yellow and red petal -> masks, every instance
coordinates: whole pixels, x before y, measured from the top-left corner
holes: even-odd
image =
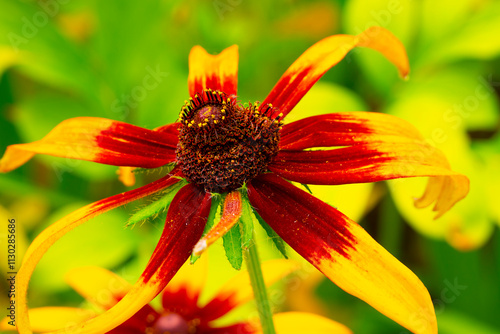
[[[398,178],[415,177],[431,177],[430,182],[421,200],[417,200],[416,205],[423,207],[436,202],[433,210],[437,212],[436,219],[467,195],[469,188],[469,181],[467,177],[451,170],[449,164],[441,151],[425,143],[397,143],[375,142],[373,143],[356,145],[323,151],[280,151],[269,166],[270,170],[287,179],[306,184],[336,185],[341,184],[374,182]]]
[[[19,331],[25,333],[31,333],[29,320],[27,310],[27,291],[30,278],[37,264],[48,249],[58,240],[68,232],[92,218],[107,211],[152,194],[170,186],[180,181],[177,177],[168,175],[160,179],[142,187],[98,201],[83,207],[59,220],[44,230],[32,243],[26,252],[20,269],[17,278],[17,286],[18,292],[16,296],[18,315],[16,320]],[[180,169],[174,169],[170,175],[177,175]]]
[[[208,231],[206,235],[201,239],[198,242],[193,249],[193,255],[199,255],[217,240],[225,235],[239,220],[242,214],[242,201],[241,194],[237,189],[227,194],[224,200],[224,205],[221,218],[217,225]]]
[[[284,125],[280,133],[280,150],[299,150],[317,147],[348,146],[359,144],[378,142],[424,142],[424,138],[412,124],[400,118],[386,114],[373,112],[341,112],[314,116],[306,118]]]
[[[109,309],[121,300],[131,289],[132,285],[122,278],[110,271],[103,268],[91,266],[73,268],[66,274],[65,278],[69,285],[88,301],[97,306],[105,310]],[[125,333],[129,330],[137,332],[145,332],[146,328],[152,324],[161,315],[148,304],[147,304],[131,317],[118,327],[114,333]],[[72,324],[76,325],[88,319],[83,319]],[[34,320],[31,317],[31,311],[30,318],[33,327]],[[60,329],[62,327],[53,329]]]
[[[211,320],[219,318],[238,306],[250,301],[253,297],[253,292],[247,271],[242,271],[225,284],[217,293],[212,300],[205,305],[201,311],[202,319]],[[272,260],[262,263],[262,270],[264,278],[264,283],[269,286],[283,278],[294,271],[299,270],[300,264],[291,260],[277,259],[279,260]]]
[[[178,140],[176,135],[168,132],[153,131],[125,123],[102,118],[80,117],[66,120],[57,125],[52,131],[39,141],[23,144],[9,145],[0,163],[0,172],[8,172],[24,164],[36,154],[43,154],[74,159],[91,161],[111,165],[150,168],[159,167],[168,163],[175,161],[175,152]]]
[[[349,328],[342,324],[332,320],[312,313],[294,312],[284,312],[273,315],[273,319],[276,331],[277,334],[301,334],[305,333],[324,334],[352,334],[352,332]]]
[[[115,305],[104,313],[77,326],[76,331],[82,334],[107,332],[123,323],[132,317],[161,292],[179,269],[190,256],[192,248],[202,235],[211,206],[211,196],[192,184],[188,184],[179,190],[172,201],[168,211],[164,230],[143,274],[126,295]]]
[[[285,117],[309,90],[330,68],[334,66],[344,58],[350,50],[358,46],[370,48],[375,50],[381,53],[398,68],[401,76],[406,77],[409,72],[409,64],[406,52],[402,43],[386,29],[379,27],[371,27],[360,34],[356,36],[348,35],[334,35],[326,38],[318,42],[305,51],[288,69],[279,80],[262,104],[263,108],[269,103],[280,110],[274,116],[282,112]]]
[[[262,218],[293,248],[322,272],[343,290],[363,300],[388,317],[415,333],[437,333],[437,325],[433,305],[428,292],[420,280],[409,270],[374,240],[357,224],[335,209],[273,174],[264,174],[248,183],[248,193],[250,201]]]
[[[121,166],[117,172],[119,181],[123,183],[125,186],[129,187],[134,185],[136,180],[133,172],[137,167],[125,167]],[[181,123],[173,123],[155,128],[154,131],[160,132],[166,134],[171,135],[171,138],[177,141],[179,140],[173,138],[178,138],[179,133],[178,128]]]
[[[29,315],[32,325],[32,330],[36,332],[45,332],[63,329],[70,331],[74,325],[79,323],[88,319],[93,315],[93,311],[78,308],[68,307],[42,307],[29,310]],[[11,326],[7,322],[12,320],[9,318],[4,318],[0,324],[0,330],[15,330],[15,327]]]
[[[229,95],[237,95],[238,55],[238,45],[233,45],[217,55],[210,55],[200,46],[196,46],[192,48],[189,57],[189,69],[188,84],[190,97],[194,97],[195,93],[200,93],[206,89],[218,90]]]

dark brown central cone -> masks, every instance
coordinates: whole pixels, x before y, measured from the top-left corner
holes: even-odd
[[[265,172],[270,161],[278,152],[280,122],[267,116],[268,113],[259,113],[257,106],[251,105],[246,108],[237,103],[235,98],[218,91],[205,90],[188,101],[182,110],[179,119],[181,123],[178,148],[176,153],[178,161],[186,178],[211,193],[224,193],[238,188],[261,173]]]

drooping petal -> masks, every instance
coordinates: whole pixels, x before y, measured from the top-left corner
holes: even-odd
[[[237,94],[238,55],[238,46],[234,45],[227,48],[218,55],[210,55],[200,46],[193,47],[189,56],[189,69],[188,84],[190,97],[194,97],[195,93],[200,93],[205,89],[217,90],[225,93],[229,95]]]
[[[157,192],[180,181],[176,176],[180,170],[175,168],[171,174],[142,187],[95,202],[84,207],[66,216],[45,229],[32,243],[26,252],[20,269],[17,276],[17,289],[16,300],[18,313],[16,321],[19,331],[23,333],[31,333],[29,320],[27,310],[27,295],[28,283],[35,268],[45,252],[59,239],[71,230],[94,217],[115,208]]]
[[[365,301],[379,311],[415,333],[437,333],[437,325],[433,306],[428,292],[420,280],[408,269],[376,242],[357,224],[335,209],[273,174],[264,174],[248,183],[248,193],[250,201],[260,215],[289,245],[321,271],[343,290]]]
[[[421,207],[436,202],[433,210],[437,212],[435,219],[439,217],[447,211],[456,203],[467,195],[469,188],[469,181],[467,177],[451,170],[448,162],[441,151],[432,147],[425,143],[394,143],[376,142],[374,143],[355,145],[332,150],[320,151],[280,151],[269,166],[270,170],[287,179],[306,184],[318,184],[329,185],[374,182],[392,179],[411,177],[437,177],[445,181],[440,183],[436,186],[427,187],[422,200],[415,203]],[[431,179],[432,185],[437,181]]]
[[[262,104],[263,107],[270,103],[279,109],[272,116],[276,117],[281,112],[285,117],[309,90],[330,68],[334,66],[345,57],[348,52],[357,46],[367,47],[375,50],[381,53],[397,67],[401,76],[406,77],[409,71],[409,64],[406,52],[401,42],[386,29],[379,27],[371,27],[360,34],[356,36],[346,35],[336,35],[328,37],[318,42],[305,51],[288,69],[279,80]]]
[[[224,206],[221,219],[217,225],[208,231],[208,233],[201,239],[198,242],[193,249],[193,255],[200,255],[204,251],[212,244],[221,237],[223,237],[238,221],[242,214],[242,201],[241,194],[237,189],[228,194],[224,200]]]
[[[312,313],[294,312],[284,312],[273,315],[273,319],[276,331],[277,334],[301,334],[305,333],[324,334],[352,334],[352,332],[349,328],[342,324],[332,320]]]
[[[63,121],[41,140],[25,144],[9,145],[0,163],[0,172],[8,172],[24,164],[36,154],[43,154],[72,159],[86,160],[111,165],[150,168],[159,167],[175,160],[175,151],[178,139],[174,134],[145,129],[125,123],[102,118],[80,117]]]
[[[123,323],[135,314],[161,292],[186,260],[189,258],[193,246],[201,236],[210,210],[211,202],[210,194],[199,189],[191,183],[181,188],[174,198],[168,211],[164,230],[145,270],[139,279],[130,290],[115,306],[98,316],[78,325],[76,329],[80,334],[101,333],[109,331]]]
[[[75,325],[90,318],[94,313],[91,311],[78,308],[68,307],[42,307],[29,310],[29,315],[31,322],[33,331],[38,332],[43,332],[52,331],[60,329],[64,329],[68,331]],[[15,327],[7,324],[7,322],[12,320],[9,318],[4,318],[0,324],[0,330],[15,330]]]
[[[165,288],[162,293],[162,301],[163,309],[168,312],[173,312],[182,315],[184,319],[189,320],[193,318],[193,315],[199,311],[198,300],[205,283],[208,272],[208,256],[203,256],[193,264],[187,261]]]
[[[235,276],[221,288],[210,302],[205,305],[201,311],[202,317],[207,320],[211,320],[219,318],[238,306],[247,302],[253,298],[253,291],[251,285],[249,276],[247,271],[242,271]],[[272,260],[262,263],[262,270],[266,286],[269,286],[278,281],[299,268],[300,264],[291,260],[277,259],[279,260]]]
[[[121,277],[106,269],[92,266],[73,268],[65,274],[65,279],[70,286],[88,301],[104,310],[110,309],[130,291],[133,286]],[[147,304],[118,327],[108,333],[118,334],[130,332],[132,333],[145,332],[146,328],[152,325],[160,315],[151,305]],[[88,319],[83,319],[73,324],[74,325]],[[64,327],[62,327],[52,329],[56,330]],[[33,319],[30,318],[33,325]]]

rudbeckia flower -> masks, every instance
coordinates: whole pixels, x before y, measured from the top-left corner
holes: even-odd
[[[240,272],[225,283],[221,289],[206,303],[201,303],[200,298],[203,292],[207,275],[207,261],[200,260],[196,265],[185,264],[161,293],[161,309],[148,304],[119,326],[107,332],[111,334],[227,334],[256,334],[261,333],[259,324],[250,318],[231,325],[218,326],[217,321],[237,308],[251,300],[253,295],[248,274],[244,271]],[[121,277],[103,268],[90,266],[71,269],[65,276],[67,283],[91,304],[94,308],[56,307],[56,306],[36,308],[29,311],[33,330],[38,333],[63,329],[70,333],[77,324],[97,315],[96,309],[106,310],[112,307],[131,289],[131,285]],[[277,332],[283,334],[304,333],[304,328],[315,334],[352,334],[346,326],[329,319],[309,313],[295,312],[285,312],[274,315]],[[262,263],[265,284],[269,286],[299,268],[297,262],[282,260],[273,260]],[[0,329],[8,330],[13,328],[8,325],[9,317],[0,322]]]
[[[106,312],[79,325],[80,333],[96,333],[111,330],[129,318],[160,293],[193,251],[200,253],[232,227],[250,204],[256,215],[264,221],[290,246],[345,291],[363,300],[385,315],[415,333],[437,333],[437,324],[429,292],[415,275],[382,247],[362,228],[340,212],[289,182],[326,185],[368,182],[410,177],[431,177],[423,195],[414,204],[422,208],[433,204],[438,217],[467,195],[469,185],[467,177],[454,172],[442,152],[430,146],[411,124],[390,115],[366,112],[335,113],[311,117],[284,125],[283,120],[319,78],[356,46],[377,50],[396,66],[404,78],[410,70],[404,46],[384,28],[371,28],[358,35],[334,35],[321,40],[303,53],[282,76],[263,102],[242,106],[237,99],[238,48],[233,46],[214,57],[197,45],[190,51],[188,84],[190,97],[181,111],[178,122],[151,130],[116,121],[99,118],[68,119],[57,126],[45,137],[37,142],[9,146],[0,163],[0,171],[7,172],[25,163],[37,153],[128,167],[155,168],[168,164],[176,164],[170,174],[142,187],[95,202],[76,211],[51,225],[35,239],[26,254],[18,276],[18,329],[23,333],[31,333],[26,300],[29,279],[39,260],[51,245],[66,233],[94,216],[151,194],[160,193],[171,199],[163,233],[141,277],[125,296]],[[213,193],[226,193],[221,221],[203,237],[211,206]],[[181,179],[189,183],[181,187]]]

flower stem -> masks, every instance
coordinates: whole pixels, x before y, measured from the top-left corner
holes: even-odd
[[[254,295],[256,302],[262,328],[262,334],[276,334],[273,321],[271,309],[264,281],[259,258],[255,241],[255,235],[253,239],[250,243],[249,247],[244,251],[244,255]]]

